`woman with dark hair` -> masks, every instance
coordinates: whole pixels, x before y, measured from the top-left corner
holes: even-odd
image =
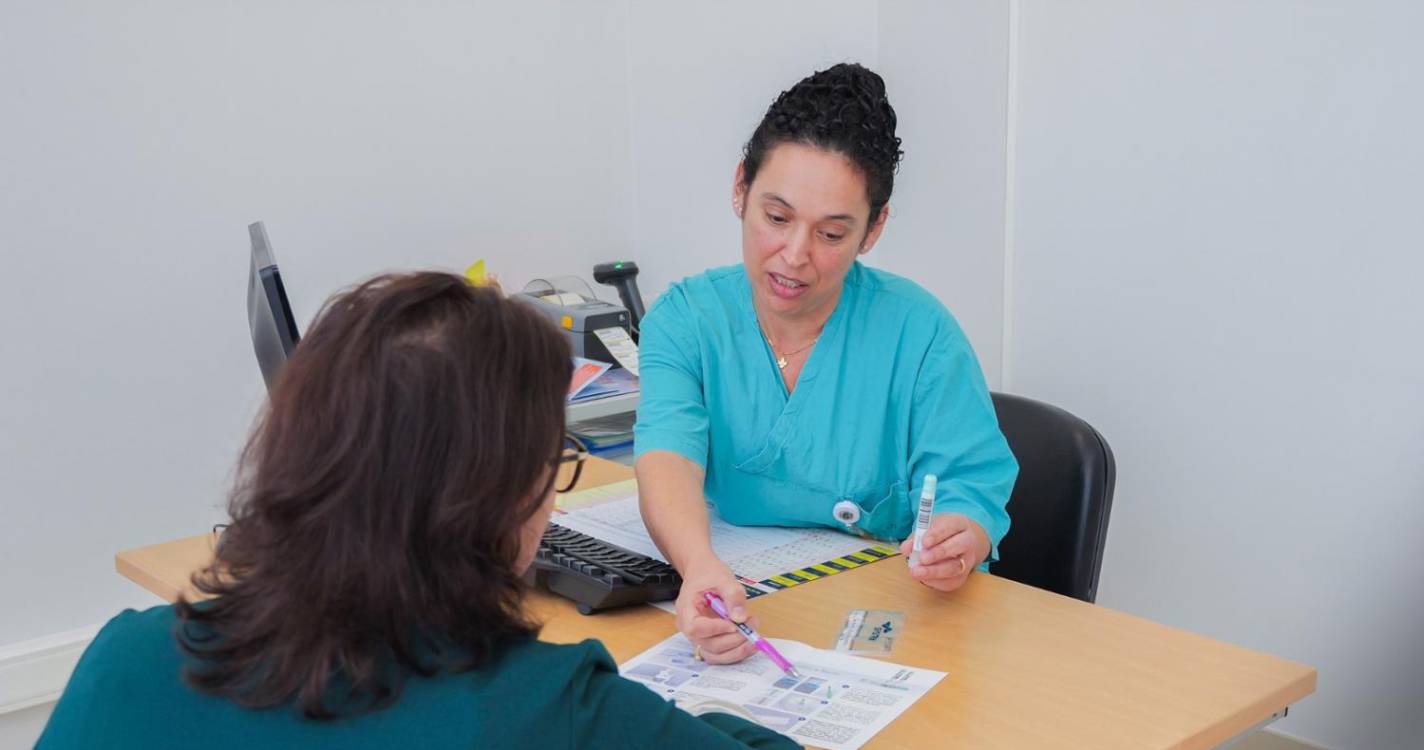
[[[268,747],[566,748],[795,746],[781,736],[737,717],[714,714],[693,718],[638,683],[622,679],[602,644],[554,645],[537,641],[538,625],[522,610],[522,574],[531,562],[564,478],[582,457],[564,452],[562,430],[571,363],[569,348],[555,328],[532,310],[446,273],[416,273],[378,277],[331,299],[280,374],[244,453],[225,531],[212,566],[194,578],[196,587],[212,599],[121,613],[101,630],[80,661],[38,744],[39,748]]]
[[[1010,522],[1005,507],[1018,469],[999,428],[979,364],[963,332],[943,305],[914,282],[858,263],[884,231],[901,145],[882,77],[857,64],[842,64],[811,75],[777,97],[748,141],[732,185],[732,210],[742,227],[742,263],[676,282],[649,310],[640,331],[642,395],[635,431],[636,465],[643,516],[655,541],[685,578],[677,604],[678,626],[709,663],[735,662],[754,653],[754,646],[702,604],[701,591],[717,589],[737,620],[745,619],[745,591],[710,547],[707,502],[730,524],[830,527],[901,544],[907,554],[917,499],[928,475],[938,477],[933,520],[910,576],[937,590],[954,591],[976,568],[985,569]]]

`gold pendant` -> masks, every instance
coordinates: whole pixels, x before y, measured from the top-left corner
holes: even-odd
[[[786,358],[783,356],[776,360],[779,369],[784,370],[788,363]]]

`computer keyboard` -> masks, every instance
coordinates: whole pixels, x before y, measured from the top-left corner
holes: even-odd
[[[526,579],[574,602],[579,612],[586,615],[611,608],[634,604],[672,599],[677,596],[682,580],[676,570],[664,562],[622,548],[591,536],[551,523],[544,534],[532,565],[526,575]]]

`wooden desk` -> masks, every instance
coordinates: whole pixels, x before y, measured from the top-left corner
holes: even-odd
[[[919,585],[906,575],[902,558],[894,558],[750,601],[765,634],[829,648],[849,608],[879,608],[905,611],[907,623],[892,658],[897,662],[945,671],[949,674],[922,700],[869,742],[872,748],[1210,748],[1236,737],[1314,691],[1317,677],[1313,668],[983,574],[975,574],[961,590],[946,596]],[[675,632],[673,617],[652,607],[635,607],[588,617],[578,615],[571,603],[543,592],[533,592],[529,606],[546,622],[541,638],[556,643],[598,638],[621,663]],[[120,552],[115,563],[120,573],[169,601],[188,588],[188,577],[212,558],[211,534]],[[579,484],[589,487],[632,477],[628,467],[591,459]]]

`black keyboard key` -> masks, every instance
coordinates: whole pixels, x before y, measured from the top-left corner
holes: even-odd
[[[574,601],[581,613],[588,614],[615,607],[675,598],[681,585],[681,578],[670,565],[552,523],[545,532],[533,566],[526,575],[528,581]]]

